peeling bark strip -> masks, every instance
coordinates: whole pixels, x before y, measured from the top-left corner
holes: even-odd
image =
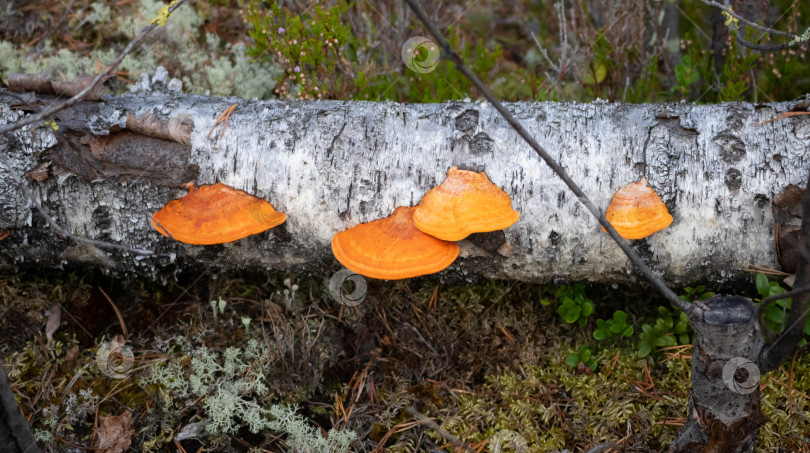
[[[9,74],[9,89],[16,91],[33,91],[38,93],[51,94],[56,94],[67,97],[71,97],[76,95],[92,83],[94,76],[84,76],[80,77],[73,82],[56,81],[51,79],[51,75],[47,72],[43,72],[36,74],[15,73]],[[111,95],[118,91],[118,79],[113,76],[107,78],[93,90],[90,93],[85,99],[89,101],[95,101],[100,100],[103,95]]]
[[[509,257],[491,253],[469,241],[462,243],[462,256],[449,271],[534,281],[562,278],[607,282],[637,281],[637,276],[622,252],[564,186],[493,109],[481,103],[403,105],[390,103],[239,101],[224,138],[205,138],[217,118],[235,99],[138,94],[108,99],[99,104],[82,104],[60,114],[57,123],[97,136],[128,127],[127,117],[166,121],[190,117],[193,121],[188,159],[177,158],[181,168],[199,170],[198,184],[223,183],[266,199],[289,217],[284,226],[223,246],[191,246],[170,241],[151,228],[146,218],[186,191],[160,185],[159,170],[179,167],[150,160],[149,173],[113,152],[92,154],[107,164],[134,168],[123,185],[121,176],[100,171],[89,182],[64,170],[64,146],[47,126],[16,132],[7,151],[21,175],[50,160],[52,177],[32,183],[46,208],[67,229],[94,239],[105,239],[156,251],[156,256],[135,258],[123,252],[91,250],[54,237],[8,177],[0,172],[0,228],[13,231],[0,250],[0,259],[7,268],[22,265],[57,265],[64,262],[89,263],[125,272],[153,274],[172,265],[175,259],[223,268],[336,269],[329,245],[333,234],[357,224],[389,216],[397,206],[416,205],[424,194],[443,180],[450,165],[483,171],[510,195],[522,220],[504,232]],[[606,208],[616,188],[645,176],[676,219],[670,227],[634,244],[640,253],[671,285],[741,277],[748,264],[777,268],[771,200],[789,184],[804,185],[810,159],[810,116],[793,117],[754,127],[758,123],[791,109],[789,104],[658,105],[518,103],[508,107],[600,207]],[[14,121],[24,114],[9,107],[18,104],[0,93],[0,122]]]

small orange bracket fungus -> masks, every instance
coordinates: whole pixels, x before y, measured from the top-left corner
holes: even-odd
[[[416,208],[410,207],[398,207],[390,217],[358,225],[332,236],[332,250],[337,260],[350,270],[367,277],[390,280],[404,279],[438,272],[449,266],[458,256],[460,249],[455,243],[441,240],[424,233],[414,226],[413,215]]]
[[[444,181],[425,195],[414,213],[414,222],[417,228],[426,233],[437,238],[449,241],[460,241],[472,233],[481,233],[505,229],[519,220],[520,214],[512,209],[510,196],[491,182],[484,172],[461,170],[454,166],[450,168]]]
[[[202,186],[196,189],[192,183],[188,185],[189,193],[182,198],[169,202],[159,211],[152,216],[151,222],[153,227],[163,235],[185,243],[200,245],[210,245],[230,242],[265,231],[286,221],[286,215],[275,210],[273,206],[266,201],[220,183],[212,185]]]
[[[631,240],[644,238],[670,225],[673,220],[665,205],[657,194],[647,183],[646,178],[642,178],[640,181],[628,184],[620,188],[612,198],[607,210],[606,218],[623,238]],[[603,226],[602,231],[606,231]]]

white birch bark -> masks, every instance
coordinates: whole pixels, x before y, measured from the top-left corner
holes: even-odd
[[[146,219],[169,201],[185,194],[185,189],[161,187],[158,181],[142,178],[125,183],[112,179],[88,182],[67,173],[39,182],[27,181],[53,217],[66,229],[93,239],[103,239],[156,251],[154,256],[138,257],[126,252],[96,249],[54,237],[4,170],[0,174],[0,229],[12,229],[11,237],[0,243],[0,264],[7,268],[89,263],[119,272],[150,275],[196,263],[226,269],[288,269],[327,274],[339,268],[331,253],[330,240],[337,231],[390,215],[397,206],[416,205],[427,191],[442,181],[450,165],[482,170],[510,195],[521,220],[505,232],[512,256],[491,255],[468,242],[462,243],[462,255],[444,275],[471,275],[534,281],[561,279],[610,283],[639,281],[629,261],[566,187],[490,106],[484,103],[411,104],[324,101],[306,102],[255,101],[158,94],[138,94],[107,99],[85,123],[97,134],[106,134],[113,125],[123,126],[127,112],[151,113],[165,119],[188,113],[194,121],[189,162],[200,166],[198,184],[224,183],[266,199],[289,217],[281,231],[272,231],[220,246],[193,246],[174,242],[154,231]],[[796,117],[754,126],[791,108],[788,103],[755,106],[748,104],[696,105],[691,104],[635,105],[612,103],[519,103],[507,105],[532,135],[551,153],[597,205],[605,209],[616,189],[645,175],[675,217],[670,227],[634,245],[670,285],[727,281],[749,275],[742,271],[750,264],[777,269],[771,198],[789,184],[805,185],[810,157],[810,117]],[[36,153],[56,143],[49,127],[17,131],[6,150],[20,173],[37,164]],[[221,139],[221,126],[206,138],[218,115],[234,102],[238,104]],[[14,121],[22,114],[0,104],[0,122]]]

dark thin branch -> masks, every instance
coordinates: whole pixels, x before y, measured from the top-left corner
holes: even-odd
[[[791,33],[778,30],[760,25],[745,18],[735,13],[732,9],[712,0],[701,0],[704,4],[718,8],[734,19],[729,25],[730,29],[735,31],[737,42],[746,47],[755,50],[765,52],[774,52],[807,45],[810,40],[810,28],[802,36],[798,36]],[[759,31],[773,35],[786,37],[791,39],[791,42],[780,44],[758,44],[750,42],[743,38],[741,31],[736,22],[741,22],[745,25]]]
[[[761,331],[768,341],[773,341],[776,336],[768,328],[765,319],[765,311],[768,305],[776,301],[800,296],[810,292],[810,286],[805,286],[805,287],[794,289],[790,291],[774,295],[761,300],[757,310],[757,316]],[[806,255],[804,259],[809,259]]]
[[[775,35],[787,37],[791,39],[795,39],[798,37],[791,33],[773,29],[768,27],[762,26],[743,17],[735,13],[732,9],[712,0],[700,0],[707,5],[717,7],[728,14],[735,19],[759,31]]]
[[[43,45],[52,35],[55,31],[62,27],[62,25],[70,12],[72,12],[72,8],[76,0],[71,0],[69,4],[65,7],[65,11],[57,23],[52,26],[45,36],[40,39],[36,46],[37,54],[40,51]]]
[[[775,52],[784,50],[800,46],[803,43],[799,42],[795,42],[795,44],[758,44],[752,43],[743,38],[739,32],[736,33],[736,38],[738,42],[745,47],[755,50],[763,52]]]
[[[16,122],[0,126],[0,135],[17,130],[29,125],[43,121],[51,117],[55,114],[80,102],[102,82],[108,78],[128,54],[133,50],[159,25],[158,21],[153,21],[140,32],[126,47],[116,58],[116,59],[94,78],[90,84],[76,95],[37,114],[28,116]],[[168,9],[168,14],[172,13],[186,1],[184,0],[174,0]]]
[[[36,453],[40,452],[39,448],[26,420],[22,413],[9,384],[6,372],[0,359],[0,408],[3,412],[4,417],[0,418],[0,423],[4,423],[8,426],[15,441],[20,450],[25,453]]]
[[[791,298],[805,294],[810,292],[810,286],[806,286],[797,289],[795,288],[790,291],[785,292],[768,297],[762,300],[760,304],[768,304],[774,301],[779,300]]]
[[[789,293],[802,292],[792,296],[791,309],[785,321],[786,328],[776,340],[766,345],[760,353],[757,364],[763,374],[778,368],[781,364],[790,359],[798,348],[798,344],[804,336],[805,323],[808,313],[808,306],[810,302],[810,291],[806,288],[810,287],[810,260],[807,253],[800,253],[798,261],[794,286],[797,290],[786,293],[778,294],[780,298],[788,297]],[[808,172],[808,185],[801,198],[802,214],[802,222],[797,247],[805,250],[810,244],[810,172]]]
[[[438,42],[445,54],[453,60],[458,70],[473,83],[476,87],[493,106],[516,131],[536,152],[546,163],[565,183],[578,199],[599,222],[647,280],[673,305],[685,312],[691,317],[701,315],[703,310],[681,299],[667,286],[665,282],[648,267],[628,244],[616,231],[600,210],[593,203],[563,169],[494,96],[478,77],[469,69],[461,58],[452,48],[426,16],[415,0],[405,0],[420,20]]]

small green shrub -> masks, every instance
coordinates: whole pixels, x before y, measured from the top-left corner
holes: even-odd
[[[765,310],[764,317],[767,327],[774,332],[778,332],[782,330],[784,321],[790,309],[792,298],[787,298],[774,301],[769,304]],[[755,281],[758,294],[764,299],[765,298],[783,293],[787,290],[780,286],[778,282],[774,281],[769,281],[765,274],[758,273]],[[810,316],[806,316],[804,332],[806,336],[810,336]],[[806,338],[800,341],[799,346],[803,347],[808,343]]]
[[[585,347],[580,347],[577,352],[568,354],[563,362],[568,366],[576,368],[580,363],[584,363],[591,371],[595,371],[597,366],[597,362],[593,357],[593,352],[589,348]]]
[[[640,335],[638,346],[638,356],[642,358],[647,356],[656,348],[666,347],[670,346],[690,344],[692,339],[692,331],[687,314],[679,310],[672,311],[665,307],[659,305],[658,310],[660,316],[656,319],[654,325],[646,324],[642,325],[642,332]]]
[[[680,63],[675,66],[676,85],[670,88],[673,93],[679,93],[681,99],[686,99],[690,91],[690,87],[699,80],[699,74],[693,65],[692,60],[690,55],[684,55]]]
[[[625,312],[621,310],[617,310],[611,319],[604,320],[599,318],[597,321],[597,328],[593,333],[593,337],[599,341],[610,338],[611,339],[619,337],[629,337],[633,335],[634,330],[632,325],[627,325],[627,316]]]
[[[684,287],[684,294],[680,295],[681,299],[689,302],[698,301],[702,301],[714,296],[713,292],[706,291],[704,286],[702,285],[695,287]]]
[[[557,313],[562,317],[565,322],[570,323],[577,322],[579,326],[584,326],[588,319],[594,313],[594,303],[585,294],[585,285],[580,283],[569,285],[563,285],[557,288],[554,292],[554,299],[558,303]],[[541,299],[542,305],[549,305],[554,302],[549,299]]]
[[[345,77],[352,72],[348,68],[348,63],[343,54],[343,46],[352,39],[350,27],[342,23],[340,16],[348,7],[343,1],[328,9],[316,5],[310,14],[296,15],[285,9],[283,13],[277,2],[271,2],[269,10],[263,9],[261,1],[251,0],[247,20],[252,26],[249,33],[254,42],[247,52],[250,56],[265,61],[273,61],[285,68],[283,73],[279,76],[277,92],[282,99],[292,95],[300,99],[319,99],[323,97],[340,97],[351,89],[352,77]]]

